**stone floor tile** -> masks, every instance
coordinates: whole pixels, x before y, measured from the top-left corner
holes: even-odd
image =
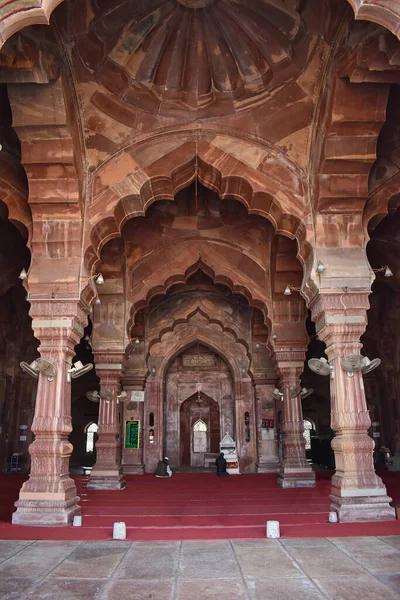
[[[100,600],[102,593],[107,582],[101,581],[77,579],[45,579],[32,591],[23,597],[23,600]]]
[[[337,548],[341,549],[349,556],[353,558],[369,571],[375,574],[381,574],[400,573],[400,550],[378,539],[376,539],[374,544],[366,543],[359,541],[350,542],[338,545]]]
[[[35,580],[26,578],[27,579],[12,578],[14,579],[2,579],[0,582],[0,600],[19,600],[26,597],[29,589],[35,584]]]
[[[264,579],[252,580],[247,582],[250,595],[252,600],[273,600],[277,599],[282,600],[325,600],[325,597],[311,581],[306,578],[278,579]]]
[[[400,549],[400,536],[385,536],[378,539],[385,542],[395,547]]]
[[[156,543],[139,543],[133,543],[114,575],[116,579],[146,579],[150,580],[155,579],[170,579],[174,577],[177,568],[180,542]]]
[[[238,548],[243,547],[256,546],[267,547],[265,546],[272,547],[280,547],[280,541],[276,539],[251,539],[249,540],[232,540],[231,543],[235,549],[237,546]]]
[[[303,575],[296,565],[292,558],[288,555],[282,547],[254,546],[246,548],[244,547],[235,547],[235,553],[243,574],[244,578],[265,578],[300,577]]]
[[[178,581],[176,596],[176,600],[247,600],[248,597],[241,580],[230,579],[228,580],[219,579],[213,580],[198,580],[192,581],[188,580],[182,581]]]
[[[56,542],[38,541],[30,545],[17,554],[0,563],[0,578],[15,577],[17,573],[26,576],[33,578],[38,579],[44,576],[52,570],[73,551],[82,543],[80,542]]]
[[[332,546],[291,547],[286,547],[287,550],[305,572],[307,576],[313,577],[326,576],[328,569],[338,575],[353,575],[365,573],[362,567],[355,562],[337,547]]]
[[[353,577],[340,577],[336,576],[326,577],[319,577],[313,580],[330,600],[399,600],[399,596],[383,583],[371,575],[366,574],[364,575],[357,575]]]
[[[180,578],[199,579],[223,579],[240,578],[240,573],[239,568],[231,545],[229,541],[216,541],[212,542],[182,542],[181,555],[178,574]]]
[[[131,546],[131,543],[114,541],[115,542],[86,542],[76,549],[51,573],[51,577],[58,577],[91,578],[95,579],[100,578],[108,578],[113,570],[114,570]]]
[[[149,581],[137,580],[135,581],[114,581],[105,593],[103,600],[172,600],[173,588],[173,581]]]
[[[350,537],[331,537],[327,538],[328,540],[334,544],[341,544],[354,542],[371,543],[376,543],[376,541],[380,539],[379,538],[375,536],[352,536],[354,537],[348,536]]]
[[[398,594],[400,595],[400,574],[392,574],[390,575],[382,575],[378,576],[378,579]]]
[[[19,552],[23,549],[32,544],[32,541],[18,541],[4,540],[0,540],[0,562],[6,559]]]
[[[325,538],[292,538],[288,539],[280,539],[280,543],[285,547],[310,546],[331,546],[331,542]]]

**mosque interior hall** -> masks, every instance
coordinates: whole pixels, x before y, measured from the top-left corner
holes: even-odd
[[[328,527],[363,527],[363,535],[386,535],[399,529],[400,467],[400,0],[10,0],[0,3],[0,488],[7,509],[0,511],[0,528],[19,539],[46,540],[55,526],[62,537],[80,517],[94,530],[101,516],[109,528],[122,505],[133,530],[141,517],[143,540],[165,515],[170,537],[151,539],[196,539],[202,525],[216,537],[265,535],[265,522],[281,504],[283,524],[293,538],[301,512],[304,536],[309,526],[329,538]],[[206,514],[219,501],[225,484],[233,514]],[[165,457],[174,477],[162,483],[153,474]],[[229,479],[216,478],[216,461],[223,452]],[[238,499],[243,491],[256,512],[245,514]],[[196,500],[197,513],[185,513],[184,494]],[[182,514],[165,513],[175,501]],[[165,482],[165,501],[154,499]]]

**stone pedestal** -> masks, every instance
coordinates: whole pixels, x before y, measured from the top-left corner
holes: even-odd
[[[305,352],[298,352],[299,356],[293,356],[289,364],[282,361],[282,356],[278,362],[283,394],[283,416],[282,420],[283,442],[283,461],[277,484],[284,488],[315,487],[315,474],[306,458],[305,440],[303,434],[304,430],[301,400],[299,395],[300,387],[300,382],[299,378],[304,368],[304,363],[300,360]]]
[[[54,381],[49,381],[46,375],[39,375],[35,412],[32,428],[35,438],[29,449],[31,456],[31,472],[28,481],[23,484],[16,505],[17,509],[12,518],[13,524],[36,526],[64,526],[72,524],[74,516],[80,514],[80,510],[75,482],[69,477],[69,459],[72,452],[72,446],[68,439],[71,429],[71,394],[70,385],[67,381],[67,370],[70,368],[75,346],[80,340],[87,317],[87,312],[82,305],[72,302],[57,303],[57,308],[53,302],[37,301],[31,303],[32,327],[41,344],[39,349],[42,357],[52,362],[57,368]],[[55,308],[59,315],[57,319],[54,314]]]
[[[336,471],[332,479],[331,498],[331,508],[336,511],[340,522],[391,520],[395,519],[395,510],[390,505],[391,498],[387,496],[385,486],[374,470],[373,457],[374,442],[367,433],[371,423],[366,403],[362,372],[359,371],[350,376],[342,369],[341,359],[348,354],[359,354],[361,349],[360,338],[365,329],[367,321],[366,312],[369,306],[368,297],[370,291],[342,294],[320,294],[313,302],[311,306],[319,337],[326,343],[326,351],[330,365],[334,368],[331,380],[331,426],[336,435],[331,445],[335,453]]]
[[[117,401],[117,395],[120,391],[121,363],[97,363],[96,372],[100,379],[101,386],[98,431],[98,440],[96,444],[97,459],[92,471],[87,487],[93,489],[122,490],[125,486],[122,473],[121,462],[119,408]],[[106,360],[103,356],[98,360]]]

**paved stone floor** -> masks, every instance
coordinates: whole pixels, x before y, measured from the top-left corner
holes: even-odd
[[[400,536],[385,537],[233,541],[141,543],[119,542],[44,542],[0,541],[0,600],[22,599],[27,600],[269,600],[396,600],[400,598]]]

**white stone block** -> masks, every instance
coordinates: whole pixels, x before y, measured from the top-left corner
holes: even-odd
[[[280,538],[280,526],[279,521],[267,521],[266,536],[273,539]]]
[[[329,522],[332,523],[337,523],[338,521],[338,516],[336,511],[331,511],[329,514]]]
[[[82,516],[80,515],[75,515],[73,519],[73,526],[78,527],[82,526]]]
[[[125,540],[126,538],[126,526],[125,522],[115,522],[113,526],[113,539],[121,540]]]

